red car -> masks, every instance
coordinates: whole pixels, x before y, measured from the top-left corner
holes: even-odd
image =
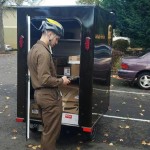
[[[140,56],[136,56],[126,57],[122,58],[121,63],[121,69],[118,70],[118,75],[119,77],[128,81],[132,81],[137,83],[140,88],[145,89],[150,89],[150,52],[146,52],[148,53],[143,54]]]

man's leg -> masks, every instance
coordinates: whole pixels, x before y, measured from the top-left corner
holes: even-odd
[[[43,109],[42,110],[42,117],[44,126],[42,134],[41,143],[43,150],[55,150],[56,148],[55,149],[56,143],[56,141],[60,133],[61,127],[62,110],[62,101],[60,100],[54,100],[50,102],[52,104],[47,107]]]

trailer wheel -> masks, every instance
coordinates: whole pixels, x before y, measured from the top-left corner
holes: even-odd
[[[83,132],[83,139],[86,141],[91,141],[95,139],[97,131],[97,127],[98,126],[94,125],[92,132]]]
[[[35,132],[37,132],[39,127],[39,124],[37,124],[33,123],[35,124],[30,124],[30,131]]]

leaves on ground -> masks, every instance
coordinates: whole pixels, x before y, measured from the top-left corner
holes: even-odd
[[[114,144],[113,143],[109,143],[109,146],[113,146]]]
[[[144,116],[144,114],[142,113],[139,114],[142,116]]]
[[[80,150],[80,147],[77,147],[76,150]]]
[[[15,136],[14,136],[10,139],[15,140],[18,138]]]
[[[146,142],[144,139],[141,143],[143,145],[145,145],[150,146],[150,142]]]
[[[6,95],[5,99],[8,100],[11,98],[7,96]]]
[[[8,109],[8,105],[7,106],[6,104],[5,109]]]
[[[120,143],[121,142],[125,141],[123,139],[119,139]]]
[[[105,133],[104,136],[107,137],[108,137],[108,133]]]
[[[116,112],[120,112],[119,108],[117,111],[116,109]]]
[[[115,79],[122,79],[117,75],[112,75],[111,77]]]
[[[41,145],[34,145],[31,144],[27,145],[27,147],[35,150],[38,148],[41,148]]]
[[[17,133],[17,130],[15,129],[12,130],[13,133]]]
[[[121,103],[124,105],[127,103],[125,102]]]
[[[125,129],[129,129],[131,127],[127,125],[125,126],[121,126],[120,124],[119,128],[123,129],[123,128]]]

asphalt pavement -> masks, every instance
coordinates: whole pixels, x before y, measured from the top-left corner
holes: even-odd
[[[95,137],[91,142],[87,142],[81,134],[78,128],[68,127],[63,127],[60,137],[57,143],[57,149],[60,150],[150,150],[150,111],[149,107],[150,101],[150,94],[149,90],[141,90],[135,85],[131,87],[128,83],[121,80],[116,76],[112,76],[110,91],[110,104],[108,112],[101,118],[97,124],[97,129]],[[26,130],[25,123],[16,123],[17,103],[17,52],[13,51],[8,54],[0,54],[0,150],[29,150],[36,149],[40,144],[41,132],[30,132],[30,139],[26,142]]]

